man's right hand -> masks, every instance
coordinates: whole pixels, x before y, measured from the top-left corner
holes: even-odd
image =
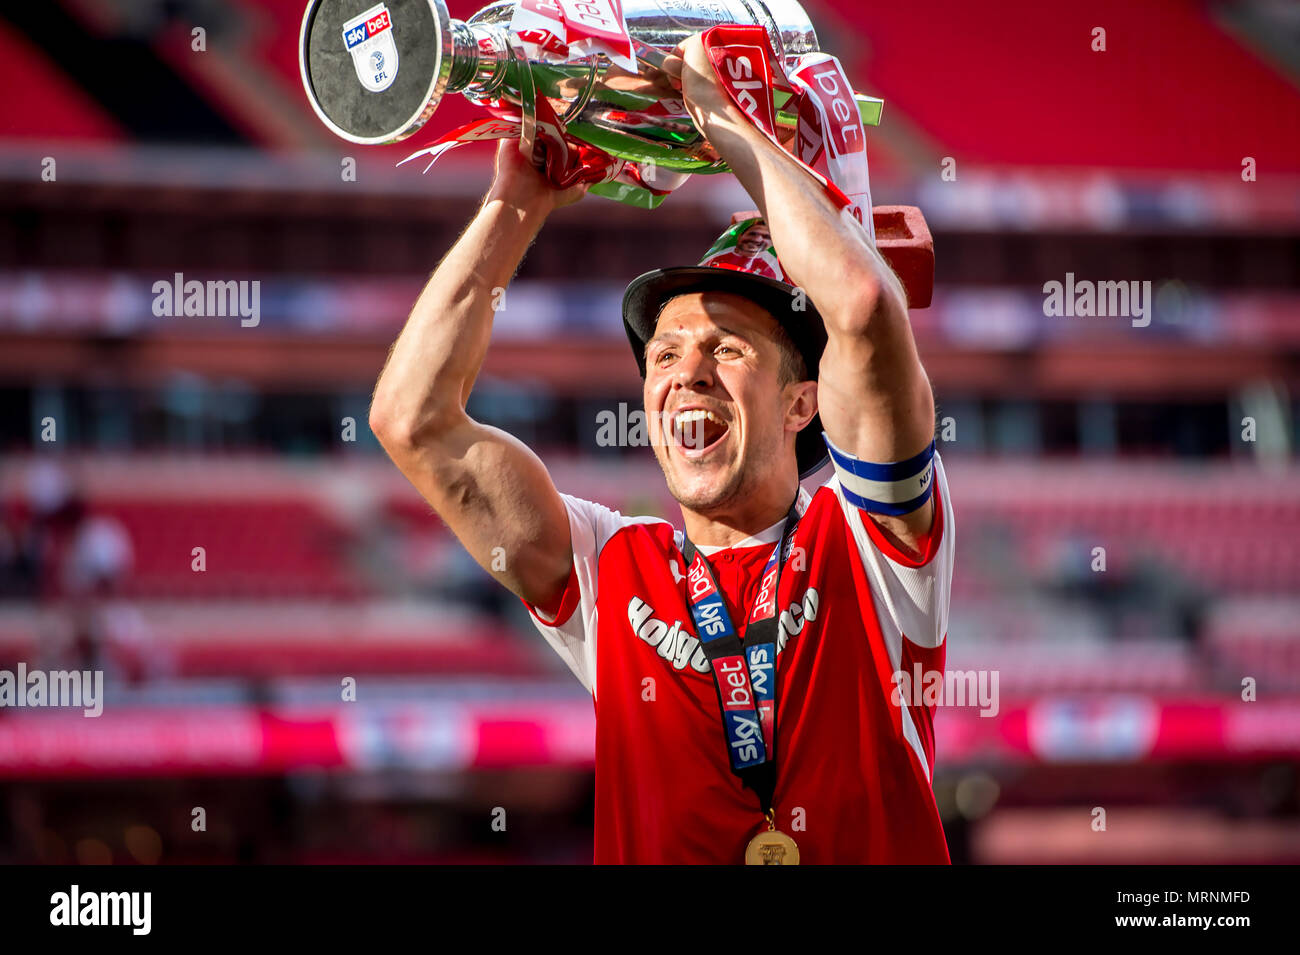
[[[483,568],[526,602],[543,608],[554,606],[569,579],[573,565],[567,509],[541,461],[526,445],[507,433],[472,420],[465,407],[490,341],[494,311],[508,301],[502,294],[549,212],[582,198],[585,184],[559,191],[519,153],[516,141],[504,139],[498,146],[495,178],[480,210],[426,284],[392,350],[375,390],[370,413],[370,427],[394,462]]]
[[[510,204],[525,208],[539,208],[544,214],[579,201],[587,192],[588,184],[583,183],[561,190],[552,186],[545,174],[534,166],[520,151],[518,140],[508,138],[498,141],[493,181],[488,193],[488,199],[498,198]]]

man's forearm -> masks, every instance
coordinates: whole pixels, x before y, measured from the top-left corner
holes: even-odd
[[[831,334],[841,330],[860,332],[862,324],[875,312],[883,296],[892,296],[899,305],[905,301],[902,285],[861,228],[847,221],[823,189],[788,153],[771,142],[732,105],[718,105],[708,111],[703,131],[763,213],[785,271],[796,285],[804,289],[818,306]]]
[[[817,181],[787,153],[756,129],[726,97],[698,43],[685,50],[690,63],[683,87],[698,125],[762,211],[777,253],[790,280],[806,292],[824,321],[829,341],[819,365],[817,401],[823,427],[837,447],[870,461],[902,461],[918,453],[933,437],[934,399],[913,340],[903,287],[863,228],[842,212]],[[907,516],[880,519],[906,543],[929,526],[932,509],[928,503]]]
[[[371,415],[372,425],[412,436],[450,416],[462,413],[490,342],[494,309],[548,212],[541,202],[515,201],[494,191],[488,195],[473,220],[427,281],[389,355],[375,391]]]

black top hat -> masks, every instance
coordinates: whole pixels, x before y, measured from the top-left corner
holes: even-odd
[[[734,222],[719,238],[697,266],[660,269],[645,273],[632,280],[625,293],[622,306],[624,325],[642,378],[646,375],[645,347],[655,330],[660,311],[672,297],[693,292],[726,292],[742,296],[763,308],[782,326],[804,359],[810,378],[815,380],[827,339],[823,320],[806,295],[789,284],[769,239],[753,254],[739,249],[740,238],[755,224],[765,224],[757,214]],[[796,452],[800,479],[808,477],[824,464],[828,453],[823,438],[819,414],[796,437]]]

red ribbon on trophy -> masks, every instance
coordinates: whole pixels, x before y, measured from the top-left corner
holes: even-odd
[[[851,87],[837,58],[825,53],[804,54],[787,76],[779,61],[772,61],[766,32],[761,26],[723,25],[706,30],[701,39],[719,80],[734,104],[777,146],[785,149],[777,136],[772,89],[790,92],[797,117],[794,157],[822,186],[828,195],[875,238],[863,123]]]
[[[556,189],[564,189],[581,182],[608,182],[622,179],[630,184],[654,191],[664,192],[645,182],[633,164],[616,159],[588,144],[565,135],[561,124],[547,100],[539,98],[536,104],[536,125],[538,137],[532,159]],[[429,157],[424,173],[447,151],[467,143],[522,136],[523,123],[516,110],[516,117],[491,117],[475,120],[449,131],[431,144],[398,162],[399,166],[418,158]]]
[[[633,44],[628,32],[620,0],[520,0],[511,21],[511,30],[522,42],[527,52],[535,58],[566,61],[573,55],[584,56],[604,53],[614,63],[632,73],[637,70]]]
[[[425,173],[442,154],[464,143],[517,136],[521,139],[521,150],[527,151],[527,131],[535,132],[531,159],[557,188],[567,188],[582,182],[596,183],[620,180],[658,193],[670,192],[647,185],[638,170],[625,168],[630,165],[564,133],[564,126],[545,97],[534,95],[532,115],[501,99],[486,105],[496,119],[471,122],[445,134],[429,146],[403,159],[398,165],[426,155],[430,160]],[[543,61],[567,62],[572,55],[605,54],[614,62],[635,73],[636,66],[620,0],[520,0],[513,14],[509,32],[526,56]]]

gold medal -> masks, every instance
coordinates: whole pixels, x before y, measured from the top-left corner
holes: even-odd
[[[757,834],[748,843],[745,854],[745,865],[800,865],[800,852],[794,840],[785,833],[775,830],[774,811],[769,810],[767,814],[768,829]]]

